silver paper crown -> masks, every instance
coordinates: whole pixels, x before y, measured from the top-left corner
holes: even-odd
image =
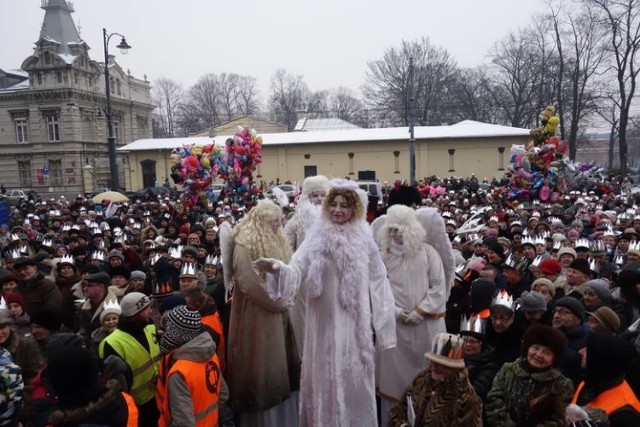
[[[619,266],[625,265],[624,264],[624,257],[622,255],[618,255],[615,259],[615,264]]]
[[[431,352],[440,356],[455,360],[461,360],[463,357],[463,340],[460,336],[447,333],[438,333],[434,339],[432,346]]]
[[[93,260],[103,262],[105,261],[105,253],[102,251],[93,251],[91,256],[91,260]]]
[[[503,289],[497,295],[492,302],[492,306],[503,306],[513,311],[515,306],[515,302],[512,296],[510,295]]]
[[[53,243],[51,239],[43,239],[42,244],[41,242],[42,246],[43,246],[51,248],[53,245]]]
[[[634,242],[630,242],[628,247],[627,252],[632,251],[636,252],[640,252],[640,241],[636,241]]]
[[[13,242],[20,241],[20,240],[19,236],[15,233],[12,233],[10,237],[10,241]]]
[[[499,223],[499,219],[496,215],[490,217],[488,222],[495,221],[493,222]]]
[[[536,256],[532,262],[531,261],[531,266],[534,267],[538,267],[542,260],[542,256]]]
[[[535,239],[534,241],[535,245],[546,245],[546,241],[544,237],[542,235],[538,235]]]
[[[218,264],[218,256],[208,255],[205,260],[205,264],[211,265],[215,265],[214,266]]]
[[[181,270],[180,276],[190,276],[197,277],[195,265],[191,263],[184,263]]]
[[[91,230],[91,234],[94,235],[102,235],[102,231],[98,228],[92,228]]]
[[[486,319],[481,318],[477,316],[472,316],[468,318],[463,314],[460,325],[460,333],[469,332],[484,335],[486,326]]]
[[[528,236],[524,237],[523,237],[521,241],[521,245],[523,245],[527,244],[535,246],[535,240]],[[523,233],[524,235],[524,232]]]
[[[59,263],[59,265],[66,264],[76,265],[75,264],[73,256],[69,255],[64,255],[60,258]]]
[[[562,246],[562,242],[560,241],[556,241],[553,246],[553,250],[560,250]]]
[[[141,224],[137,222],[133,224],[132,228],[135,229],[139,229],[137,230],[141,229]]]
[[[0,296],[0,310],[7,310],[8,308],[5,300],[4,297]]]
[[[122,228],[118,227],[115,227],[112,232],[114,236],[118,237],[119,236],[123,235],[123,231]]]
[[[172,258],[177,259],[181,259],[182,245],[177,246],[179,247],[173,247],[169,249],[169,257]]]
[[[527,236],[529,235],[529,230],[525,228],[524,230],[523,228],[522,235],[526,237]]]
[[[606,251],[606,247],[603,241],[601,240],[596,240],[591,242],[590,246],[590,250],[593,252],[601,252]]]
[[[64,226],[63,224],[62,231],[65,232],[69,232],[71,230],[71,226],[66,224]]]
[[[519,226],[522,227],[522,222],[520,220],[516,220],[511,223],[511,227],[515,226]]]
[[[589,264],[591,272],[598,273],[600,272],[600,269],[597,263],[594,259],[590,259]]]
[[[604,233],[604,236],[614,236],[616,235],[612,227],[610,225]]]
[[[147,210],[148,211],[144,211],[143,216],[146,217],[151,216],[151,212]]]
[[[23,256],[29,256],[29,247],[26,245],[22,245],[20,248],[20,254]]]
[[[506,265],[512,268],[515,268],[516,262],[516,260],[513,254],[509,254],[509,255],[504,262]]]
[[[582,248],[586,249],[590,249],[590,245],[588,240],[585,238],[581,238],[577,240],[575,244],[575,249]]]
[[[100,223],[100,229],[104,231],[110,230],[110,226],[108,222],[105,221],[105,222]]]
[[[108,299],[110,300],[106,300],[103,304],[103,310],[116,310],[121,313],[121,308],[119,303],[118,303],[117,299]]]
[[[15,249],[11,251],[10,255],[10,259],[15,260],[16,260],[22,257],[22,255],[18,249]]]

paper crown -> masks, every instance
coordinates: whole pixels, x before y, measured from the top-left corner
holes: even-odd
[[[603,241],[599,240],[595,240],[597,241],[592,241],[590,245],[590,249],[592,253],[599,253],[606,252],[606,247]]]
[[[173,293],[173,290],[170,282],[166,282],[164,283],[155,285],[154,290],[152,296],[155,297],[167,296]]]
[[[588,240],[585,238],[581,238],[577,240],[575,244],[575,249],[581,248],[589,250],[590,249],[590,245]]]
[[[550,216],[549,221],[553,226],[562,226],[564,225],[561,219],[557,217],[551,217]]]
[[[0,310],[4,310],[8,309],[6,302],[4,298],[0,296]]]
[[[13,242],[20,241],[20,240],[19,236],[15,233],[12,233],[10,237],[10,241]]]
[[[529,230],[525,228],[525,229],[522,230],[522,235],[524,236],[528,236],[529,234]]]
[[[539,265],[542,261],[542,256],[536,256],[532,262],[531,261],[531,266],[534,267],[538,267]]]
[[[624,265],[624,257],[622,255],[618,255],[615,259],[615,265],[620,266]]]
[[[53,241],[50,239],[43,239],[41,243],[42,245],[42,246],[51,248],[52,246],[53,248]]]
[[[528,245],[535,246],[535,240],[528,236],[525,237],[523,237],[521,242],[521,246]],[[523,233],[524,235],[524,232]]]
[[[208,255],[205,260],[205,264],[211,265],[215,265],[214,266],[218,264],[218,256]]]
[[[491,221],[498,223],[499,223],[499,218],[496,216],[491,216],[488,221],[489,222],[493,222]]]
[[[100,229],[104,231],[110,230],[110,226],[108,222],[104,221],[105,222],[100,223]]]
[[[118,227],[116,227],[112,230],[112,234],[117,237],[123,235],[123,231],[122,228]]]
[[[514,254],[509,254],[509,255],[504,262],[504,264],[512,268],[515,268],[516,264],[517,261],[513,255]]]
[[[20,248],[20,252],[21,256],[29,256],[29,247],[26,245],[22,245]]]
[[[562,246],[562,242],[560,241],[556,241],[553,246],[553,250],[560,250]]]
[[[450,219],[446,221],[446,225],[451,225],[455,227],[459,226],[458,225],[457,223],[454,219]]]
[[[508,294],[505,290],[501,290],[498,294],[494,299],[492,303],[492,307],[495,306],[503,306],[514,312],[515,302],[512,296]]]
[[[65,224],[64,226],[63,224],[62,231],[65,232],[69,232],[71,230],[71,226],[67,224]]]
[[[473,333],[483,335],[485,334],[486,323],[486,319],[481,318],[477,316],[472,316],[468,319],[467,316],[463,315],[461,320],[460,327],[460,333]]]
[[[180,246],[170,248],[169,251],[169,258],[180,259],[181,259],[181,254],[183,247],[182,245],[178,245]]]
[[[535,238],[534,243],[536,245],[546,245],[546,241],[544,237],[541,235],[539,235]]]
[[[197,277],[195,265],[191,263],[184,263],[181,270],[180,277]]]
[[[107,299],[103,304],[103,310],[113,310],[117,311],[121,313],[121,309],[120,305],[117,300],[118,299]]]
[[[22,257],[22,256],[21,252],[17,249],[15,249],[11,251],[9,255],[10,259],[15,260],[16,260]]]
[[[61,257],[58,264],[60,265],[64,264],[68,264],[75,265],[75,264],[73,256],[69,255],[65,255]]]
[[[463,339],[458,335],[447,333],[438,333],[434,338],[431,350],[425,356],[430,360],[436,363],[455,368],[464,368],[463,351]]]
[[[140,230],[141,228],[141,224],[137,222],[136,222],[132,225],[132,229],[135,229]]]
[[[599,273],[600,269],[598,264],[597,263],[594,259],[590,259],[589,264],[590,270],[595,273]]]
[[[151,212],[147,210],[148,211],[144,211],[143,215],[144,217],[148,217],[151,216]]]
[[[610,225],[604,233],[604,236],[616,236],[616,234],[611,226]]]
[[[103,262],[105,261],[105,253],[102,251],[93,251],[91,256],[91,260],[93,260]]]
[[[93,227],[95,228],[91,228],[91,235],[93,236],[98,235],[102,235],[102,231],[97,227]]]
[[[628,253],[632,251],[637,253],[640,254],[640,241],[633,241],[629,243],[629,248],[628,246],[627,253]]]

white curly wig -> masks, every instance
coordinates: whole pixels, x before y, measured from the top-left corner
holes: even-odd
[[[426,242],[426,231],[416,218],[415,210],[404,205],[393,205],[387,211],[384,223],[377,233],[376,238],[380,247],[385,251],[389,251],[391,239],[389,233],[389,228],[395,228],[399,230],[403,237],[403,245],[406,252],[416,252],[421,249]]]
[[[310,194],[314,192],[323,192],[328,193],[329,189],[329,179],[322,175],[317,175],[308,177],[303,181],[301,194],[300,201],[307,200]]]

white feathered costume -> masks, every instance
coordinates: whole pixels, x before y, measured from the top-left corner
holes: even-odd
[[[375,381],[373,331],[379,348],[393,347],[396,341],[393,299],[382,261],[370,228],[364,219],[366,195],[354,182],[335,180],[330,183],[332,189],[336,187],[358,192],[362,215],[342,225],[334,224],[325,213],[317,220],[288,265],[280,262],[278,273],[268,276],[269,293],[274,300],[292,301],[301,282],[306,279],[308,288],[300,396],[300,426],[376,426]],[[329,202],[332,195],[331,191],[325,203]]]
[[[433,337],[438,333],[445,332],[445,320],[446,305],[455,271],[454,256],[448,239],[445,233],[444,222],[436,209],[424,208],[417,211],[402,205],[394,205],[388,209],[387,215],[376,220],[372,226],[387,270],[396,306],[396,316],[402,311],[408,312],[415,311],[414,317],[421,323],[404,323],[398,317],[396,330],[397,344],[395,348],[379,351],[377,355],[377,374],[379,391],[383,397],[398,400],[415,377],[426,366],[425,353],[430,349]],[[390,236],[389,228],[399,229],[403,237],[402,245],[394,244]]]

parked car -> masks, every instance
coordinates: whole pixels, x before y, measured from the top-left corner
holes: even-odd
[[[276,186],[277,187],[281,189],[288,197],[290,202],[294,200],[295,196],[296,196],[297,190],[295,186],[290,184],[281,184]],[[273,199],[273,191],[274,190],[270,189],[266,192],[267,197]]]
[[[135,199],[145,200],[156,199],[159,197],[168,197],[172,199],[178,199],[178,193],[175,189],[171,188],[163,187],[146,187],[137,191],[126,193],[130,200]]]
[[[382,187],[380,183],[376,181],[358,181],[357,183],[360,188],[365,191],[371,196],[377,197],[379,202],[383,201]]]
[[[25,190],[7,190],[4,196],[5,200],[11,205],[17,205],[20,200],[27,200],[40,201],[40,196],[36,191],[29,189]]]

